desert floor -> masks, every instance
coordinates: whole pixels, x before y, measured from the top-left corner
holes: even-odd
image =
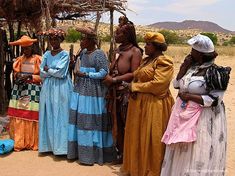
[[[119,171],[120,165],[115,166],[111,165],[105,165],[101,166],[97,165],[91,166],[83,166],[79,165],[76,161],[70,162],[66,160],[66,157],[56,157],[50,154],[41,156],[38,155],[38,152],[28,151],[24,151],[22,152],[13,152],[8,155],[0,156],[0,176],[117,176],[121,175]],[[229,176],[235,176],[235,140],[234,136],[235,128],[235,119],[233,115],[235,112],[235,56],[232,57],[228,56],[219,56],[216,62],[221,65],[228,65],[233,68],[231,76],[230,84],[224,98],[224,100],[226,107],[228,130],[228,145],[226,175]],[[175,69],[175,73],[177,73],[179,66],[177,62]],[[175,97],[177,92],[171,88]]]

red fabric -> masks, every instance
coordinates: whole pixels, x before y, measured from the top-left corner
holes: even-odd
[[[17,117],[23,119],[29,120],[38,121],[39,113],[38,111],[31,111],[19,109],[11,108],[9,106],[8,111],[8,115],[10,116]]]

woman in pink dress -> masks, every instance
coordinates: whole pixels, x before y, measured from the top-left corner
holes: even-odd
[[[218,54],[215,52],[213,42],[206,36],[200,34],[188,40],[188,44],[192,46],[191,54],[186,57],[181,67],[176,79],[173,83],[175,88],[179,89],[179,93],[171,115],[167,129],[162,139],[163,142],[167,144],[165,154],[164,160],[162,165],[161,176],[221,176],[225,174],[226,149],[227,139],[227,133],[225,109],[223,101],[223,96],[226,86],[221,88],[218,84],[222,81],[220,76],[214,75],[208,75],[209,71],[214,65],[214,60]],[[213,77],[212,84],[217,81],[216,86],[210,86],[209,77]]]

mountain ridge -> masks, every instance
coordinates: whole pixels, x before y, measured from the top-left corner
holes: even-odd
[[[231,33],[235,34],[235,31],[232,31],[224,28],[213,22],[207,21],[203,21],[189,20],[185,20],[181,22],[165,21],[167,22],[158,22],[148,25],[149,27],[153,27],[162,29],[175,30],[182,30],[197,29],[201,30],[205,32],[214,32],[219,33],[217,32],[226,33]]]

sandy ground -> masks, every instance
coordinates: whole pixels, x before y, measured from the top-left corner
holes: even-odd
[[[8,155],[0,156],[0,176],[117,176],[121,175],[119,171],[120,166],[106,165],[101,166],[97,165],[91,166],[83,166],[79,165],[76,161],[70,162],[66,160],[66,157],[56,157],[50,154],[46,155],[39,156],[38,152],[28,151],[24,151],[22,152],[13,152]],[[224,98],[225,103],[226,107],[227,118],[228,130],[228,146],[226,172],[227,176],[235,176],[235,139],[232,135],[235,131],[235,118],[231,115],[235,114],[235,57],[218,57],[217,62],[218,64],[231,66],[233,68],[231,76],[230,84]],[[176,65],[175,73],[178,71],[178,65]],[[176,95],[176,91],[172,89],[174,96]]]

